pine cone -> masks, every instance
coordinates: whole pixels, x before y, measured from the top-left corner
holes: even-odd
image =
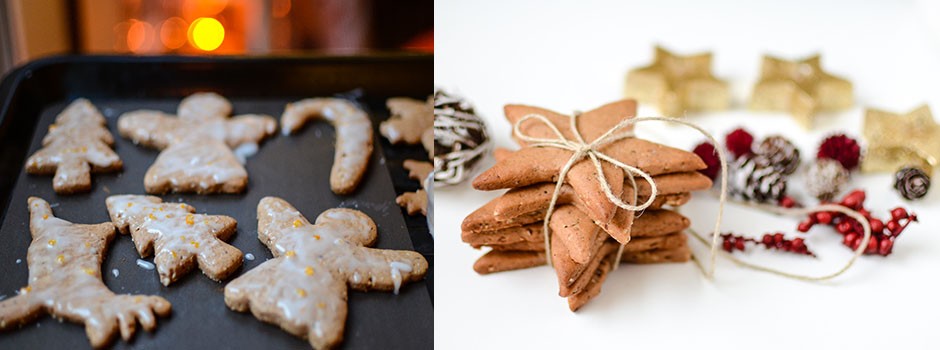
[[[772,165],[779,171],[786,175],[790,175],[796,171],[800,163],[800,154],[798,149],[788,140],[781,136],[772,136],[764,139],[759,146],[756,153],[767,158]]]
[[[732,195],[747,201],[777,203],[786,191],[786,176],[772,165],[766,157],[759,155],[750,155],[741,157],[734,161],[729,172],[729,187]]]
[[[916,167],[907,167],[899,170],[896,174],[896,178],[895,187],[900,194],[906,199],[911,200],[921,198],[926,194],[930,186],[930,177],[922,170]]]
[[[849,172],[839,161],[828,158],[819,158],[810,168],[806,176],[807,185],[807,189],[811,195],[823,201],[829,201],[839,193],[843,185],[847,183],[850,176]]]

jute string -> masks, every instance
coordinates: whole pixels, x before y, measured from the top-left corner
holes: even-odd
[[[571,151],[572,155],[560,172],[543,223],[543,227],[547,264],[552,267],[551,250],[551,233],[549,223],[568,172],[577,162],[586,157],[590,159],[596,170],[595,174],[607,199],[618,207],[630,211],[641,211],[649,207],[657,196],[658,188],[650,175],[635,167],[623,163],[598,150],[603,146],[627,138],[636,137],[632,130],[620,131],[642,121],[663,121],[687,126],[701,132],[718,150],[720,146],[712,135],[696,124],[680,119],[659,116],[630,118],[623,120],[590,143],[585,142],[577,127],[578,114],[569,116],[570,129],[576,140],[570,140],[547,118],[538,114],[528,114],[513,124],[513,132],[516,137],[527,142],[529,147],[553,147]],[[824,280],[833,278],[843,273],[851,267],[867,246],[871,233],[868,221],[860,213],[838,205],[827,204],[809,208],[789,209],[769,206],[763,209],[786,215],[805,215],[812,212],[823,211],[834,211],[843,213],[859,221],[864,229],[864,237],[854,255],[844,267],[834,273],[817,277],[785,272],[777,269],[755,265],[742,261],[727,254],[722,255],[743,267],[801,280]],[[641,176],[650,186],[650,195],[646,202],[636,205],[625,203],[613,193],[603,171],[600,160],[603,160],[625,171],[634,191],[634,203],[636,203],[638,191],[634,176]],[[724,152],[718,152],[721,168],[721,186],[717,215],[710,245],[709,267],[703,266],[698,258],[693,258],[707,278],[713,278],[718,251],[718,241],[724,206],[727,200],[727,180],[728,166]],[[532,118],[544,123],[558,138],[540,138],[528,136],[521,131],[522,123]],[[621,244],[617,252],[613,265],[615,269],[619,264],[625,245]],[[705,238],[691,230],[692,235],[705,244],[709,244]]]

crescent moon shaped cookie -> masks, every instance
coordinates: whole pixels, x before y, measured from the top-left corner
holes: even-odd
[[[61,194],[71,194],[81,192],[88,192],[91,188],[91,173],[117,172],[121,170],[123,163],[115,152],[110,148],[114,142],[113,137],[107,128],[105,119],[89,100],[80,98],[68,105],[56,118],[55,124],[51,125],[47,134],[42,141],[43,147],[31,156],[26,162],[26,171],[30,174],[43,175],[54,174],[53,185],[55,192]]]
[[[138,295],[116,295],[102,283],[100,267],[109,244],[116,233],[111,222],[92,225],[75,224],[55,217],[48,203],[43,199],[32,197],[28,201],[30,216],[30,229],[33,239],[28,249],[29,285],[20,289],[19,295],[0,302],[0,330],[17,328],[45,314],[72,322],[84,324],[87,336],[94,348],[108,345],[118,330],[125,341],[131,340],[138,322],[146,331],[152,331],[156,326],[155,314],[163,317],[168,316],[172,305],[162,297]]]
[[[210,279],[221,281],[235,271],[242,264],[242,251],[224,242],[236,232],[236,220],[228,216],[216,215],[195,214],[195,208],[184,203],[164,203],[159,197],[138,195],[115,195],[107,198],[106,202],[108,211],[113,223],[122,234],[131,233],[136,249],[143,258],[155,252],[154,260],[161,283],[166,286],[182,277],[196,264]]]
[[[309,120],[314,119],[323,119],[333,125],[336,131],[336,140],[334,163],[331,171],[330,184],[332,191],[337,194],[349,194],[356,188],[366,169],[373,150],[373,134],[372,125],[367,113],[348,100],[336,98],[308,98],[287,105],[281,119],[282,130],[286,134],[295,132]]]
[[[183,99],[178,107],[177,117],[159,111],[149,110],[138,110],[125,113],[118,119],[118,128],[121,135],[141,145],[162,150],[154,163],[147,171],[144,181],[146,192],[156,194],[169,192],[222,193],[239,193],[244,191],[247,183],[247,173],[232,150],[241,146],[255,148],[259,142],[276,132],[277,122],[271,116],[248,114],[228,118],[233,108],[228,100],[216,93],[196,93]]]
[[[320,214],[313,225],[285,200],[267,196],[258,203],[259,239],[269,247],[275,257],[230,282],[224,291],[226,305],[238,312],[251,311],[259,320],[278,325],[287,332],[307,339],[312,346],[318,349],[333,347],[341,341],[347,312],[347,286],[357,290],[377,290],[398,292],[402,283],[420,280],[427,272],[428,262],[419,254],[412,251],[401,251],[367,248],[376,241],[376,226],[370,218],[361,212],[349,209],[330,209]]]

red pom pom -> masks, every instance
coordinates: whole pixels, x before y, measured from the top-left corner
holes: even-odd
[[[855,140],[843,134],[838,134],[826,138],[821,145],[816,158],[830,158],[838,161],[848,170],[854,169],[858,165],[860,154],[860,147]]]
[[[720,159],[714,146],[708,142],[704,142],[695,147],[693,152],[701,158],[707,166],[707,168],[698,171],[713,180],[715,179],[720,170]]]
[[[742,128],[738,128],[726,136],[725,143],[727,148],[735,158],[745,155],[753,154],[752,145],[754,140],[753,136]]]

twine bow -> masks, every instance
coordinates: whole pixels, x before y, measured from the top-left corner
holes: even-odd
[[[632,131],[617,132],[627,127],[640,122],[657,120],[684,125],[700,131],[718,150],[720,146],[712,135],[696,124],[680,119],[659,116],[630,118],[622,121],[591,142],[585,142],[577,127],[578,113],[569,116],[570,129],[576,140],[567,139],[552,122],[542,115],[533,113],[523,117],[513,125],[513,132],[515,136],[527,142],[530,147],[553,147],[571,151],[572,155],[560,172],[543,224],[546,255],[548,265],[552,267],[551,250],[551,235],[549,223],[567,173],[577,162],[586,157],[590,159],[595,167],[598,181],[607,199],[622,209],[634,211],[641,211],[649,207],[657,197],[658,188],[649,174],[635,167],[623,163],[605,154],[598,149],[603,146],[627,138],[636,137]],[[833,273],[820,276],[810,276],[792,273],[748,263],[735,258],[728,254],[723,255],[740,266],[789,278],[813,281],[831,279],[847,271],[864,251],[871,237],[870,223],[858,212],[839,205],[825,204],[810,208],[789,209],[763,206],[759,208],[779,214],[796,216],[821,211],[836,211],[846,214],[862,224],[864,235],[861,243],[845,266]],[[600,160],[606,161],[624,170],[630,181],[634,191],[634,204],[639,196],[634,175],[640,175],[650,186],[651,192],[647,201],[639,206],[625,203],[614,195],[602,169]],[[693,256],[697,265],[703,272],[707,278],[713,278],[718,250],[718,241],[724,205],[727,200],[727,181],[728,165],[724,152],[718,151],[721,168],[721,187],[717,215],[710,245],[709,267],[704,267],[698,259]],[[528,136],[521,131],[521,125],[530,118],[543,122],[558,138],[540,138]],[[612,267],[616,269],[622,256],[625,244],[620,244]],[[702,243],[708,244],[706,239],[693,231],[689,231]]]

